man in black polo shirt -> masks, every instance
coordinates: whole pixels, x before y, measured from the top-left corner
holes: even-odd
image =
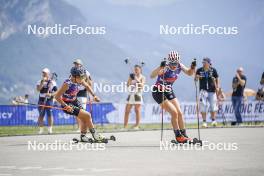
[[[236,123],[232,123],[232,124],[236,124],[237,123],[238,125],[242,123],[242,119],[240,111],[240,107],[242,103],[243,99],[244,90],[246,85],[246,77],[243,72],[243,68],[241,67],[237,69],[236,75],[233,79],[232,84],[233,91],[232,96],[232,103],[236,119]]]
[[[215,68],[212,67],[211,60],[207,57],[203,59],[203,67],[197,69],[196,74],[196,80],[199,80],[199,84],[200,92],[199,100],[201,115],[202,113],[203,122],[202,127],[207,127],[206,119],[206,115],[208,111],[207,104],[209,104],[209,110],[211,114],[212,123],[213,127],[217,125],[216,118],[216,113],[218,109],[217,104],[217,99],[216,92],[218,91],[219,85],[219,77],[217,72]]]

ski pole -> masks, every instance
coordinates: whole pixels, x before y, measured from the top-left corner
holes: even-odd
[[[164,85],[164,81],[165,67],[164,68],[162,78],[162,85],[163,83],[162,87],[163,85],[162,90],[162,105],[161,106],[162,108],[161,117],[162,115],[161,120],[161,141],[163,141],[163,135],[164,121],[164,103],[163,105],[165,97],[164,92],[165,90]],[[164,61],[166,61],[166,58],[164,58]]]
[[[196,111],[197,117],[198,129],[197,127],[198,131],[198,138],[200,141],[200,127],[199,112],[198,97],[198,93],[197,82],[198,81],[194,80],[195,84],[196,99]]]
[[[18,103],[26,105],[30,105],[39,107],[48,108],[61,110],[65,110],[65,108],[63,108],[55,106],[42,105],[40,104],[28,103],[16,101]]]

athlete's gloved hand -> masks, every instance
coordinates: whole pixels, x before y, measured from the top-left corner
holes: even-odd
[[[67,105],[63,108],[68,112],[73,112],[73,107],[68,105]]]
[[[160,67],[165,67],[166,65],[166,61],[162,61],[160,65]]]
[[[194,58],[191,64],[191,68],[194,69],[195,69],[196,65],[197,67],[196,58]]]
[[[96,96],[94,96],[94,101],[96,102],[100,102],[100,98]]]
[[[135,75],[136,74],[132,73],[129,75],[132,80],[136,79],[135,78]]]

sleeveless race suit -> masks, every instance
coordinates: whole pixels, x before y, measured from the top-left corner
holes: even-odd
[[[80,85],[82,84],[74,83],[69,79],[67,79],[63,82],[66,83],[68,86],[68,88],[62,96],[62,100],[68,105],[73,107],[73,111],[72,112],[68,112],[64,110],[64,112],[71,115],[78,116],[80,109],[82,109],[82,105],[81,104],[77,99],[77,95],[79,91]],[[62,107],[64,107],[63,105]]]
[[[159,104],[161,104],[163,101],[163,97],[165,101],[166,99],[171,100],[175,98],[177,98],[176,97],[172,88],[173,83],[177,80],[180,73],[182,69],[181,68],[180,64],[178,64],[177,68],[174,70],[168,69],[170,68],[165,68],[165,71],[164,76],[163,75],[158,75],[157,81],[153,87],[152,95],[155,101]],[[163,89],[164,91],[164,98],[163,95]],[[164,80],[163,81],[163,76],[164,78]]]

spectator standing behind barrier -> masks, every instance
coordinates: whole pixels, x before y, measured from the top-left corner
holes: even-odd
[[[260,85],[257,92],[256,96],[256,100],[260,101],[264,101],[264,71],[263,73],[260,81]]]
[[[209,110],[211,114],[212,123],[212,127],[217,125],[216,118],[216,113],[218,109],[217,104],[217,96],[216,92],[218,92],[219,84],[219,77],[216,69],[212,67],[211,60],[207,57],[203,59],[203,67],[197,69],[195,79],[199,80],[200,96],[199,94],[200,110],[202,115],[203,121],[202,127],[207,127],[206,116],[208,110],[207,107],[208,102],[209,104]]]
[[[28,102],[29,97],[28,93],[27,95],[26,93],[24,97],[20,96],[14,97],[11,102],[13,106],[14,105],[24,105],[28,103],[29,101]]]
[[[25,94],[23,103],[27,103],[25,104],[29,103],[29,95],[27,94]]]
[[[139,129],[139,125],[141,118],[141,106],[143,103],[142,90],[145,83],[145,76],[142,75],[142,67],[138,65],[135,65],[134,68],[134,72],[130,74],[128,80],[127,85],[129,89],[129,95],[127,99],[126,108],[125,106],[124,124],[124,128],[125,130],[128,126],[129,115],[131,110],[133,106],[135,107],[136,119],[136,123],[133,127],[134,130],[138,130]]]
[[[243,100],[244,90],[246,85],[246,81],[247,81],[245,74],[244,76],[244,71],[242,67],[241,67],[237,69],[236,75],[233,79],[232,84],[233,91],[232,96],[232,103],[236,119],[236,122],[231,123],[234,125],[236,124],[239,125],[242,123],[242,119],[240,111],[240,108]]]
[[[42,79],[38,81],[37,86],[37,91],[41,93],[39,93],[39,97],[38,104],[40,105],[53,106],[53,99],[54,95],[57,90],[56,81],[51,78],[49,69],[48,68],[44,68],[42,71]],[[40,128],[39,130],[39,134],[42,134],[44,131],[44,124],[43,120],[46,113],[47,113],[48,119],[48,133],[51,134],[52,132],[53,119],[52,110],[51,108],[47,108],[40,106],[39,105],[38,111],[39,109],[39,113],[38,124]]]

